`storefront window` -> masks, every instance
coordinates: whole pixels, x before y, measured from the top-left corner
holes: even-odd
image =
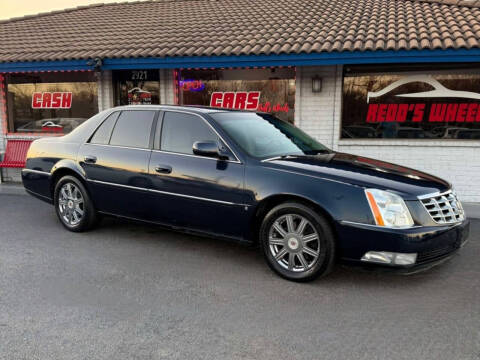
[[[43,134],[47,133],[64,134],[68,133],[87,119],[98,112],[97,84],[93,73],[87,72],[60,72],[58,73],[34,73],[10,74],[6,76],[7,120],[9,132],[20,133],[36,133]]]
[[[140,105],[159,104],[159,70],[129,70],[127,71],[115,71],[113,74],[113,78],[115,90],[115,106],[126,105]]]
[[[391,72],[370,72],[361,69],[347,68],[344,76],[343,89],[343,109],[341,138],[363,138],[367,139],[384,138],[445,139],[480,139],[480,69],[473,69],[452,71],[441,69],[435,71],[423,70]]]
[[[266,112],[272,113],[283,120],[294,123],[295,91],[295,68],[274,68],[269,69],[188,70],[177,71],[177,82],[179,98],[179,103],[183,105],[198,105]]]

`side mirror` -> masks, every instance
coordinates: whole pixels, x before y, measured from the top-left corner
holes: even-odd
[[[211,157],[213,157],[221,159],[228,159],[228,154],[226,154],[224,150],[220,148],[218,143],[214,141],[198,141],[193,144],[193,153],[197,155]]]

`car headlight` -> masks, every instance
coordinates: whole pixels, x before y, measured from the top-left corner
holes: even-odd
[[[383,226],[393,228],[404,228],[413,226],[414,223],[410,213],[403,199],[399,196],[390,192],[377,189],[366,189],[365,193],[373,215],[376,223],[379,226]]]

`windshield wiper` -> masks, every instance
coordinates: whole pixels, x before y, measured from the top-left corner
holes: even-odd
[[[293,158],[297,157],[300,158],[309,158],[313,155],[299,154],[283,154],[277,156],[265,159],[262,161],[269,161],[281,159]]]
[[[307,155],[311,155],[324,154],[328,154],[332,153],[332,151],[327,149],[317,149],[313,150],[307,151]]]
[[[283,154],[273,157],[264,159],[263,161],[270,161],[282,159],[293,158],[312,158],[319,154],[330,154],[333,152],[332,151],[325,149],[318,149],[316,150],[312,150],[311,152],[310,150],[308,154]]]

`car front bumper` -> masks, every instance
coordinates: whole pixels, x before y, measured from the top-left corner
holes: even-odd
[[[369,266],[376,266],[401,269],[405,272],[416,272],[430,267],[446,260],[465,244],[469,236],[470,224],[467,219],[462,222],[452,225],[421,227],[415,227],[408,229],[392,229],[343,221],[338,223],[337,228],[340,257],[344,262]],[[362,256],[369,251],[382,251],[398,253],[417,253],[415,264],[405,265],[399,265],[381,264],[361,261]]]

